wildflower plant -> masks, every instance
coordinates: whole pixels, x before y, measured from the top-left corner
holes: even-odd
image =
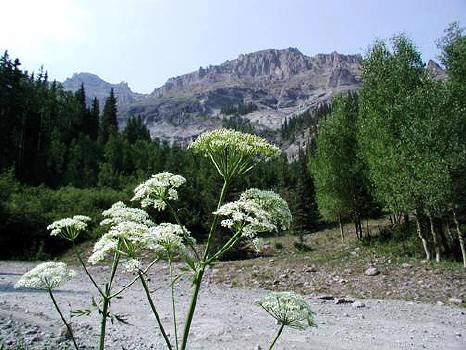
[[[84,231],[87,227],[87,222],[91,221],[90,217],[82,215],[77,215],[71,218],[65,218],[54,222],[46,228],[51,231],[51,236],[58,236],[62,238],[70,241],[74,241],[76,239],[80,232]]]
[[[107,317],[111,317],[110,302],[139,280],[142,286],[155,319],[156,326],[160,330],[168,349],[185,350],[204,274],[207,267],[217,261],[242,238],[249,240],[252,244],[257,244],[259,234],[289,228],[291,221],[291,215],[286,202],[275,192],[250,189],[241,194],[238,200],[230,203],[224,203],[228,188],[234,178],[242,175],[253,169],[257,163],[279,155],[281,151],[275,146],[270,144],[264,139],[254,135],[245,134],[232,130],[225,129],[204,133],[187,148],[198,154],[209,157],[223,179],[223,183],[218,202],[203,251],[199,251],[196,242],[179,218],[174,202],[178,199],[178,192],[186,181],[184,177],[167,172],[156,174],[136,187],[132,201],[140,203],[142,208],[154,208],[160,211],[168,209],[175,223],[165,223],[155,224],[143,209],[130,208],[122,202],[118,202],[102,213],[104,218],[100,224],[107,230],[95,244],[91,255],[85,262],[74,245],[75,240],[79,233],[86,229],[89,218],[81,216],[56,221],[48,227],[52,235],[69,240],[73,243],[73,249],[87,275],[100,296],[99,312],[101,319],[99,350],[104,350]],[[172,337],[166,332],[147,284],[146,272],[158,259],[167,259],[169,267],[173,329]],[[172,262],[177,258],[186,264],[178,271],[191,274],[193,285],[193,292],[184,322],[182,334],[178,335],[175,294],[176,283],[180,276]],[[111,270],[107,281],[102,284],[97,282],[87,268],[87,264],[105,263],[111,255]],[[220,225],[232,231],[232,236],[225,244],[214,252],[211,248],[213,238],[217,233]],[[115,280],[120,264],[124,271],[137,275],[129,283],[115,291]],[[281,318],[282,325],[297,326],[301,318],[290,320]],[[142,253],[146,256],[152,256],[154,260],[143,269]],[[299,304],[296,299],[289,299],[299,306],[293,311],[297,314],[300,307],[304,310],[304,304]],[[273,314],[278,315],[272,308],[268,308]],[[264,309],[273,302],[263,304]]]
[[[278,332],[272,341],[269,350],[273,348],[276,342],[280,336],[285,326],[299,330],[303,330],[309,327],[315,327],[314,315],[308,303],[299,295],[289,292],[277,292],[279,293],[274,293],[254,302],[254,304],[260,307],[264,310],[276,320],[280,327]]]
[[[66,327],[73,343],[74,347],[78,350],[78,346],[74,337],[70,322],[66,320],[58,305],[54,296],[52,290],[61,286],[67,282],[76,275],[75,271],[69,269],[65,263],[61,262],[46,262],[38,265],[34,268],[23,275],[16,283],[14,287],[16,288],[20,288],[43,289],[47,291],[56,309],[60,316],[62,321]]]
[[[106,218],[101,221],[100,225],[110,227],[126,221],[134,222],[139,224],[143,224],[150,227],[155,225],[153,221],[150,218],[148,213],[141,209],[128,207],[122,202],[120,201],[113,204],[111,208],[102,212],[102,216]]]
[[[143,208],[151,206],[158,210],[165,210],[168,200],[177,200],[178,196],[177,189],[187,181],[184,177],[167,172],[165,172],[154,175],[148,180],[136,187],[134,196],[131,201],[140,201]]]

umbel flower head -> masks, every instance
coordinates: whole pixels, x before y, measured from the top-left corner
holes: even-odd
[[[46,262],[38,265],[30,271],[26,273],[19,279],[15,285],[15,288],[21,288],[46,289],[51,290],[64,284],[77,274],[69,268],[64,262]]]
[[[168,223],[161,223],[160,225],[150,228],[145,240],[147,248],[160,254],[165,254],[172,255],[180,252],[184,252],[186,248],[184,244],[188,239],[190,244],[195,244],[195,239],[189,235],[189,231],[179,225]]]
[[[192,143],[187,148],[197,153],[211,158],[221,176],[226,179],[230,179],[235,176],[244,174],[254,167],[255,162],[278,156],[281,152],[279,148],[267,142],[267,140],[258,136],[244,133],[229,129],[222,129],[203,133]]]
[[[135,194],[131,201],[140,201],[142,207],[148,207],[152,206],[159,210],[164,210],[166,207],[166,200],[177,200],[178,196],[177,189],[187,181],[184,177],[167,172],[162,172],[151,177],[150,179],[139,185],[134,189]]]
[[[272,223],[278,227],[280,227],[284,230],[288,229],[291,225],[292,217],[290,210],[286,201],[283,199],[276,193],[272,191],[261,190],[256,188],[252,188],[247,190],[241,194],[240,199],[243,200],[251,200],[255,202],[264,210],[270,215]]]
[[[241,232],[243,236],[254,239],[258,233],[275,231],[277,228],[272,222],[272,218],[268,212],[261,208],[261,207],[256,201],[248,199],[240,199],[240,200],[222,205],[214,214],[227,217],[221,221],[221,225],[230,229],[236,233]]]
[[[282,325],[302,330],[316,325],[313,318],[315,314],[311,310],[309,304],[299,295],[289,292],[277,292],[263,298],[254,302],[254,304],[261,307]]]
[[[59,236],[63,238],[71,241],[75,240],[79,233],[87,228],[87,222],[92,221],[89,217],[82,215],[77,215],[71,218],[65,218],[54,222],[46,228],[51,231],[51,236]]]
[[[122,202],[120,201],[113,204],[112,207],[102,212],[102,215],[106,218],[101,221],[100,225],[105,226],[113,226],[125,221],[129,221],[145,225],[150,227],[156,225],[150,219],[148,213],[141,209],[128,207]]]
[[[100,261],[104,260],[107,254],[117,251],[129,259],[134,259],[138,252],[145,247],[145,240],[149,227],[145,225],[130,221],[123,221],[111,227],[109,231],[105,234],[95,243],[92,254],[88,260],[91,264],[95,264]],[[130,265],[135,265],[134,260]]]

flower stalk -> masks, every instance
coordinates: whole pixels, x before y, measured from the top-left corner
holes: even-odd
[[[51,288],[48,288],[47,290],[50,297],[53,303],[55,308],[59,314],[61,318],[62,321],[66,327],[69,335],[70,336],[74,346],[76,350],[79,350],[78,346],[73,333],[71,326],[71,324],[67,322],[62,313],[55,299]]]
[[[169,339],[166,333],[162,323],[159,315],[154,304],[149,290],[143,274],[139,269],[138,273],[141,283],[146,294],[146,296],[152,311],[156,319],[159,328],[166,343],[168,349],[171,350],[173,349]]]
[[[285,325],[283,324],[281,324],[281,325],[278,332],[272,341],[269,347],[269,350],[272,350],[276,342],[280,336],[282,332]]]

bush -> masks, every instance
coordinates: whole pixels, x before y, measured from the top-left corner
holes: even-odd
[[[121,199],[128,200],[129,194],[105,188],[78,189],[73,187],[64,187],[58,190],[53,190],[43,186],[34,187],[22,185],[15,181],[11,173],[6,173],[0,176],[0,259],[21,259],[36,260],[49,259],[60,255],[69,245],[62,241],[53,239],[46,229],[49,224],[58,219],[79,214],[85,215],[95,218],[99,218],[102,211],[108,208],[115,202]],[[101,235],[100,226],[93,224],[90,231],[85,235],[81,236],[79,240],[84,240]]]

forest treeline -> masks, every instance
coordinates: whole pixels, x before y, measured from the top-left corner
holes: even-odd
[[[118,129],[116,100],[112,90],[101,112],[96,98],[90,106],[86,106],[86,93],[83,86],[75,92],[65,91],[59,83],[48,81],[47,73],[31,74],[22,70],[18,59],[11,60],[7,52],[0,59],[0,140],[1,144],[0,169],[0,259],[48,257],[59,253],[64,249],[48,237],[46,226],[55,220],[78,213],[96,218],[91,236],[101,234],[97,224],[101,211],[107,209],[116,201],[123,200],[129,205],[133,189],[141,182],[158,172],[169,171],[184,176],[188,181],[180,191],[180,200],[176,203],[181,217],[196,238],[202,238],[216,204],[220,183],[216,171],[205,158],[198,157],[174,144],[152,140],[141,118],[137,116],[130,117],[122,131]],[[291,164],[283,157],[262,165],[234,184],[233,197],[249,187],[258,187],[278,191],[290,202],[295,218],[295,228],[299,227],[300,232],[314,230],[318,222],[311,177],[307,168],[307,155],[301,152],[300,161]],[[162,213],[152,212],[157,221],[166,220]],[[243,129],[242,123],[229,126]]]
[[[330,114],[318,124],[315,154],[309,163],[315,182],[317,206],[324,219],[338,222],[345,218],[354,219],[356,233],[360,239],[363,234],[361,218],[366,210],[374,205],[373,198],[393,214],[393,220],[409,226],[410,217],[415,220],[418,235],[428,261],[434,257],[438,263],[444,255],[454,258],[462,257],[466,268],[466,256],[464,227],[459,220],[465,209],[466,187],[466,36],[458,24],[454,23],[446,30],[445,35],[438,43],[441,53],[441,59],[449,78],[442,80],[432,78],[413,42],[403,35],[394,36],[390,42],[378,41],[371,47],[363,61],[361,76],[362,84],[357,94],[341,95],[333,100]]]

